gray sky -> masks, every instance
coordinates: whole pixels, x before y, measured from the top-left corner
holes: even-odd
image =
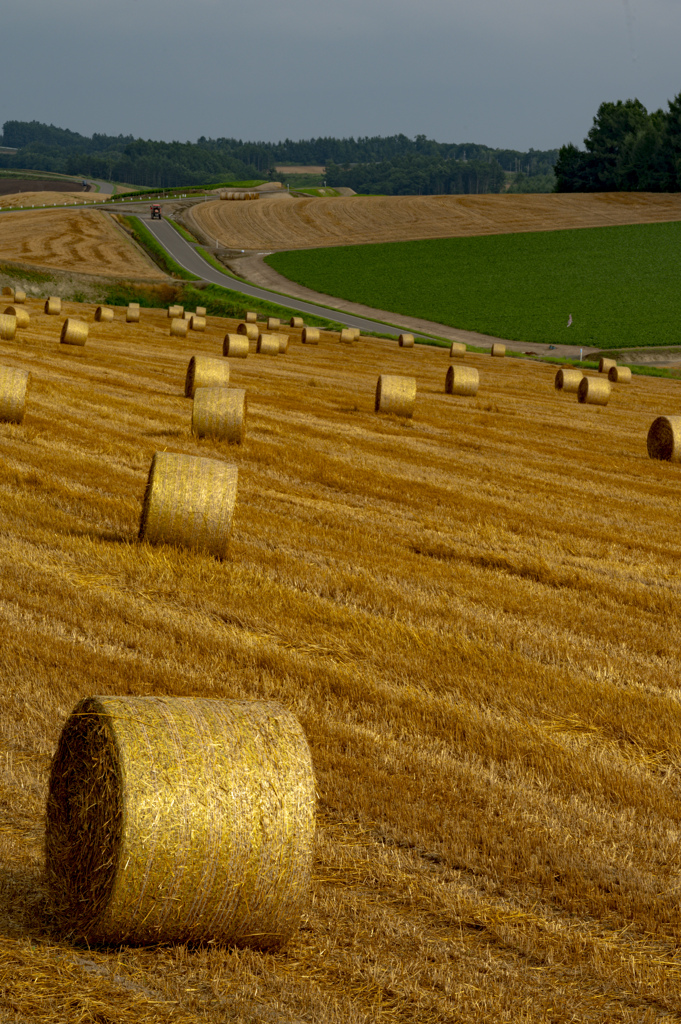
[[[90,135],[95,131],[192,142],[202,135],[273,141],[321,136],[423,134],[441,141],[483,143],[495,147],[547,149],[571,141],[581,144],[600,102],[635,97],[654,110],[681,91],[678,45],[681,34],[681,0],[370,0],[251,0],[239,3],[212,0],[4,0],[0,70],[0,122],[11,119],[43,121]]]

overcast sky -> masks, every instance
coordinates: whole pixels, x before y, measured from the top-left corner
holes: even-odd
[[[600,102],[637,96],[650,109],[657,109],[681,91],[681,0],[336,0],[251,0],[239,3],[217,0],[4,0],[0,73],[0,118],[48,122],[89,135],[95,131],[166,140],[196,141],[199,135],[273,141],[321,136],[420,134],[446,142],[476,142],[495,147],[547,149],[571,141],[581,144]]]

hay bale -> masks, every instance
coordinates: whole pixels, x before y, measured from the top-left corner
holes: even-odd
[[[491,348],[491,355],[495,357],[505,357],[506,351],[506,345],[498,343],[494,343]]]
[[[44,312],[48,315],[60,315],[62,310],[62,302],[60,297],[56,296],[49,296],[44,305]]]
[[[180,305],[173,305],[168,308],[168,318],[175,319],[179,318],[183,318],[184,312],[184,307]]]
[[[274,317],[268,317],[267,322],[267,332],[273,332],[277,331],[281,324],[280,318]]]
[[[289,341],[289,336],[285,334],[278,332],[279,333],[274,333],[270,336],[276,339],[278,343],[279,349],[279,354],[284,354],[288,351]]]
[[[601,357],[599,361],[598,372],[608,374],[610,369],[617,365],[616,360],[608,358]]]
[[[7,422],[21,423],[24,417],[26,396],[31,380],[31,374],[27,371],[11,367],[0,366],[0,420]]]
[[[17,319],[14,315],[4,314],[0,315],[0,340],[6,341],[15,339],[17,327]]]
[[[582,370],[577,368],[560,368],[556,374],[554,384],[556,390],[561,390],[567,393],[577,393],[580,384],[584,375]]]
[[[389,375],[380,375],[377,384],[375,398],[375,412],[390,413],[407,417],[412,417],[414,409],[416,394],[416,380],[412,377]]]
[[[128,304],[128,308],[135,308],[139,309],[140,307],[140,303],[138,302],[129,302]]]
[[[458,342],[452,342],[450,349],[450,359],[455,358],[463,358],[465,355],[468,346],[464,343]]]
[[[279,342],[278,337],[271,334],[264,333],[260,333],[258,337],[256,351],[258,354],[271,355],[279,354]]]
[[[224,359],[199,355],[192,356],[189,362],[185,382],[185,397],[193,398],[196,388],[228,387],[229,383],[230,371],[229,363]]]
[[[681,462],[681,416],[673,416],[667,417],[661,416],[654,420],[647,435],[647,450],[650,458],[669,461],[677,463]]]
[[[186,310],[184,310],[182,315],[182,319],[186,320],[189,324],[193,315],[190,311]]]
[[[409,348],[414,348],[414,338],[413,334],[407,333],[401,333],[398,338],[398,343],[400,347]]]
[[[247,311],[244,318],[245,322],[255,324],[257,321],[257,311]]]
[[[98,322],[111,322],[114,318],[114,311],[112,308],[103,306],[98,306],[95,312],[94,319]]]
[[[60,338],[60,343],[78,346],[84,346],[87,340],[89,329],[88,324],[83,321],[77,320],[73,318],[67,318],[62,326]]]
[[[290,319],[290,327],[294,328],[298,328],[302,329],[304,326],[304,321],[302,317],[296,316],[292,316]]]
[[[223,345],[223,355],[238,358],[247,358],[249,351],[249,343],[248,338],[243,335],[228,333],[224,336]]]
[[[14,289],[10,286],[2,286],[2,297],[10,297],[13,302],[14,294]]]
[[[139,539],[154,543],[174,544],[196,549],[222,558],[226,557],[237,491],[238,471],[236,467],[217,460],[157,451],[153,456],[144,498],[139,530]]]
[[[173,318],[171,322],[169,333],[170,336],[179,337],[186,337],[188,332],[189,322],[181,318]]]
[[[192,433],[196,436],[213,438],[239,444],[243,441],[245,434],[247,404],[245,390],[216,387],[200,387],[195,390],[192,417]]]
[[[193,314],[189,322],[190,330],[197,332],[205,332],[206,328],[206,321],[205,317],[197,316],[199,315]]]
[[[445,393],[454,395],[469,396],[473,396],[477,394],[479,383],[479,375],[477,369],[469,366],[459,366],[449,365],[446,375],[445,388]]]
[[[632,372],[629,366],[617,366],[610,367],[608,374],[608,379],[610,382],[621,383],[630,383],[632,378]]]
[[[257,341],[260,332],[256,324],[242,322],[237,327],[237,333],[246,336],[249,341]]]
[[[30,320],[30,316],[27,310],[20,306],[10,305],[4,311],[5,315],[16,317],[16,327],[19,329],[23,329],[29,326]]]
[[[206,307],[203,307],[197,306],[195,312],[196,316],[205,318],[207,314],[206,309]]]
[[[578,397],[578,401],[583,404],[607,405],[611,391],[611,387],[608,380],[602,378],[583,376],[577,391]]]
[[[354,327],[347,328],[347,330],[349,330],[353,333],[353,337],[355,341],[359,339],[361,335],[360,328]]]
[[[308,743],[295,715],[273,702],[222,700],[194,696],[88,696],[78,703],[64,725],[52,763],[46,810],[46,873],[55,901],[69,928],[92,944],[217,943],[267,949],[279,948],[295,933],[309,890],[315,831],[315,782]]]
[[[140,310],[139,306],[129,306],[126,310],[126,323],[139,323],[140,319]]]
[[[354,344],[356,337],[353,329],[349,328],[345,328],[340,331],[339,336],[339,342],[346,344]]]
[[[319,343],[320,333],[319,328],[310,327],[306,327],[302,329],[301,340],[303,344],[312,344],[316,345]]]
[[[13,299],[14,304],[22,304],[26,302],[26,292],[19,289],[15,289]]]

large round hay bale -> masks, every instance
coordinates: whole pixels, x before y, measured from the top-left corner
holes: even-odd
[[[237,333],[246,336],[249,341],[256,341],[260,332],[257,324],[241,322],[237,327]]]
[[[196,388],[229,387],[230,369],[228,360],[206,356],[198,355],[190,357],[185,382],[185,397],[193,398]]]
[[[102,306],[98,306],[95,312],[94,317],[95,321],[102,322],[111,322],[114,318],[114,312],[113,308]]]
[[[62,731],[52,763],[46,810],[46,873],[56,903],[70,929],[96,945],[217,942],[266,949],[280,948],[295,932],[309,891],[315,828],[315,783],[309,747],[294,715],[274,702],[225,700],[196,697],[107,695],[86,697],[75,706]]]
[[[306,327],[302,329],[301,339],[303,344],[312,344],[316,345],[319,343],[320,333],[319,329],[314,327]]]
[[[414,348],[414,338],[413,334],[407,333],[401,333],[398,338],[398,343],[400,347],[409,348]]]
[[[256,351],[258,354],[271,355],[279,354],[279,342],[278,337],[271,334],[264,333],[260,333],[258,337]]]
[[[607,405],[611,391],[611,387],[608,379],[584,376],[580,382],[577,390],[578,400],[581,404]]]
[[[140,310],[139,306],[130,305],[126,310],[126,323],[139,323],[140,319]]]
[[[473,396],[477,394],[479,383],[479,374],[476,368],[464,365],[449,365],[446,375],[445,388],[445,393],[454,395],[469,396]]]
[[[245,434],[247,403],[245,390],[220,387],[200,387],[195,390],[192,417],[192,433],[199,437],[209,437],[239,444],[243,441]]]
[[[491,348],[491,355],[495,357],[505,357],[506,351],[506,345],[499,343],[494,343]]]
[[[1,293],[4,298],[10,298],[13,302],[14,294],[14,288],[10,286],[3,286],[2,289],[2,293]]]
[[[30,316],[27,310],[21,306],[9,305],[4,311],[5,315],[16,317],[16,327],[19,329],[23,329],[29,326],[30,320]]]
[[[610,382],[621,383],[630,383],[632,378],[632,372],[630,367],[626,366],[616,366],[610,367],[608,374],[608,379]]]
[[[24,417],[26,397],[32,375],[27,371],[17,368],[0,366],[0,420],[7,422],[21,423]]]
[[[584,375],[581,369],[568,367],[559,369],[556,374],[554,384],[556,390],[561,390],[567,393],[577,393],[579,386]]]
[[[617,364],[615,359],[601,357],[599,361],[598,372],[608,374],[610,369],[616,366]]]
[[[267,332],[269,333],[277,331],[281,325],[281,321],[280,318],[274,317],[268,317],[267,322]]]
[[[416,394],[416,378],[392,375],[380,375],[377,384],[375,398],[375,412],[390,413],[407,417],[411,417],[414,411]]]
[[[681,416],[673,416],[667,417],[661,416],[654,420],[647,435],[647,449],[650,458],[669,461],[677,463],[681,461]]]
[[[196,316],[205,318],[207,314],[206,307],[197,306],[195,312]]]
[[[245,322],[255,324],[257,321],[257,311],[246,311],[244,318]]]
[[[60,315],[62,310],[62,302],[60,297],[56,296],[49,296],[44,305],[44,312],[48,315]]]
[[[228,333],[224,336],[223,345],[223,355],[238,358],[247,358],[249,351],[249,343],[248,339],[245,335]]]
[[[339,342],[346,344],[354,344],[356,338],[353,329],[349,328],[345,328],[340,331],[339,336]]]
[[[289,341],[289,336],[280,332],[276,332],[271,335],[271,337],[276,339],[279,347],[279,353],[282,354],[286,353],[288,351]]]
[[[304,321],[302,317],[296,316],[292,316],[290,319],[290,327],[294,328],[298,328],[302,329],[304,326]]]
[[[190,326],[190,330],[197,332],[205,332],[206,328],[206,321],[205,317],[197,316],[199,315],[193,314],[189,322]]]
[[[88,337],[89,328],[87,323],[73,318],[67,318],[62,326],[60,338],[60,343],[78,346],[84,346]]]
[[[0,316],[0,340],[14,340],[15,338],[17,327],[17,317],[6,313],[1,315]]]
[[[450,349],[450,358],[462,358],[465,356],[467,349],[467,344],[460,342],[452,342]]]
[[[171,305],[168,309],[168,318],[174,319],[179,318],[183,318],[184,311],[184,307],[180,305]]]
[[[169,336],[180,337],[186,337],[188,332],[189,322],[179,317],[171,320],[171,323],[169,331]]]
[[[207,552],[221,558],[226,557],[237,491],[238,469],[219,460],[156,451],[152,460],[144,499],[138,538],[153,543],[175,544]]]
[[[19,289],[14,289],[14,295],[13,300],[14,304],[22,304],[26,302],[26,292]]]

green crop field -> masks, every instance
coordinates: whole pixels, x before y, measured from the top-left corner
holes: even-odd
[[[681,343],[681,289],[678,281],[681,252],[681,222],[416,241],[283,252],[266,257],[266,262],[286,277],[318,291],[385,310],[423,318],[454,327],[524,342],[569,343],[586,347],[613,348]]]

